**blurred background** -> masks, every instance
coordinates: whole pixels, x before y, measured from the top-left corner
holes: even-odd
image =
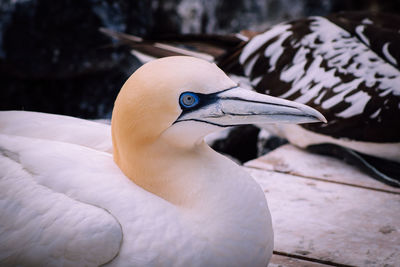
[[[361,10],[379,11],[400,14],[400,0],[246,0],[144,0],[140,1],[112,0],[0,0],[0,110],[27,110],[69,115],[89,119],[110,119],[114,100],[123,83],[141,63],[125,47],[112,46],[112,40],[99,32],[100,26],[141,36],[153,36],[172,33],[234,33],[244,29],[261,30],[281,22],[312,15],[326,15],[340,11]],[[251,156],[245,156],[241,161],[255,157],[258,130],[253,128],[243,128],[239,131],[253,141],[250,149],[248,143],[234,146],[237,151],[226,152],[230,154],[240,154],[247,149]],[[222,150],[230,144],[216,142],[213,146]],[[282,140],[275,140],[271,147],[281,144]]]
[[[112,41],[97,30],[100,26],[141,36],[149,36],[168,33],[231,33],[246,29],[259,30],[280,22],[311,15],[324,15],[346,10],[364,10],[381,11],[400,14],[400,0],[274,0],[145,0],[139,1],[117,0],[113,1],[101,0],[0,0],[0,76],[1,84],[0,97],[1,101],[0,110],[10,109],[49,112],[93,119],[110,117],[114,99],[124,81],[140,64],[138,60],[132,56],[126,48],[117,48],[110,45]]]

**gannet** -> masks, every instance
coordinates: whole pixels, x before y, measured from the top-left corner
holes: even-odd
[[[112,146],[109,126],[64,116],[22,111],[0,112],[0,266],[262,266],[266,266],[271,256],[273,247],[273,234],[270,215],[263,191],[250,175],[235,163],[209,148],[202,138],[208,134],[228,126],[252,123],[300,123],[326,121],[319,112],[302,104],[257,93],[241,88],[214,64],[191,57],[167,57],[146,64],[133,73],[123,86],[115,102],[111,123]]]
[[[184,43],[188,47],[196,47],[197,51],[189,51],[191,55],[214,62],[232,77],[258,92],[291,100],[308,105],[322,112],[328,120],[328,124],[278,125],[259,125],[300,147],[331,154],[335,153],[360,165],[373,177],[393,186],[400,186],[400,125],[397,120],[400,115],[400,74],[399,69],[400,55],[397,48],[400,44],[400,17],[395,15],[366,12],[343,12],[325,17],[316,16],[299,19],[275,25],[263,32],[243,32],[246,34],[221,36],[213,35],[191,35],[161,38],[153,40],[135,39],[128,35],[107,32],[111,35],[131,44],[137,56],[145,60],[140,52],[157,56],[186,53],[181,47],[174,49],[169,46]]]

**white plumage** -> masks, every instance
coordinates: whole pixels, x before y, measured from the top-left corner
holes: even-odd
[[[132,75],[122,89],[113,112],[113,149],[111,145],[111,126],[64,116],[30,112],[0,112],[0,266],[96,266],[104,264],[111,266],[266,266],[272,253],[273,237],[270,215],[263,192],[253,179],[237,165],[210,149],[202,140],[205,134],[219,129],[227,123],[243,123],[243,116],[269,121],[276,117],[274,109],[279,110],[278,119],[295,122],[324,120],[318,112],[303,105],[242,90],[214,65],[201,60],[185,57],[171,57],[147,64]],[[198,97],[199,107],[183,107],[181,98],[185,91],[191,91],[193,96]],[[257,113],[251,112],[252,101],[258,97]],[[262,101],[266,107],[261,109]]]

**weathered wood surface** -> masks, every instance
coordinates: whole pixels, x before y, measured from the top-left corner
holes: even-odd
[[[265,191],[268,201],[272,216],[275,235],[275,251],[319,261],[322,263],[357,266],[400,266],[400,194],[378,191],[319,180],[306,178],[293,175],[249,168],[244,168],[249,171]],[[308,266],[314,266],[315,262],[310,261]],[[280,266],[294,266],[287,263]]]
[[[285,256],[277,255],[273,255],[269,264],[268,267],[325,267],[329,266],[329,265],[303,260],[298,259]]]
[[[313,154],[295,147],[289,144],[281,147],[263,156],[248,162],[244,166],[285,173],[289,173],[294,175],[329,181],[374,189],[387,191],[396,193],[400,193],[400,188],[395,188],[384,184],[375,180],[362,172],[355,167],[332,157]]]

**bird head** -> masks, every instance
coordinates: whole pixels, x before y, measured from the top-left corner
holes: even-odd
[[[147,63],[133,73],[123,86],[116,100],[113,112],[112,124],[113,135],[126,134],[129,139],[133,139],[140,144],[152,143],[164,134],[169,135],[173,142],[183,142],[182,138],[197,141],[209,133],[229,126],[260,123],[305,123],[327,121],[318,111],[299,103],[257,93],[241,88],[220,69],[216,65],[200,59],[189,57],[167,57]]]
[[[265,95],[241,88],[220,69],[216,65],[200,59],[189,57],[167,57],[150,62],[139,68],[124,84],[115,102],[112,118],[112,130],[115,162],[120,163],[122,158],[127,158],[131,150],[142,151],[143,146],[147,148],[162,141],[176,147],[193,148],[208,134],[228,126],[259,123],[304,123],[325,121],[325,119],[318,111],[299,103]]]

